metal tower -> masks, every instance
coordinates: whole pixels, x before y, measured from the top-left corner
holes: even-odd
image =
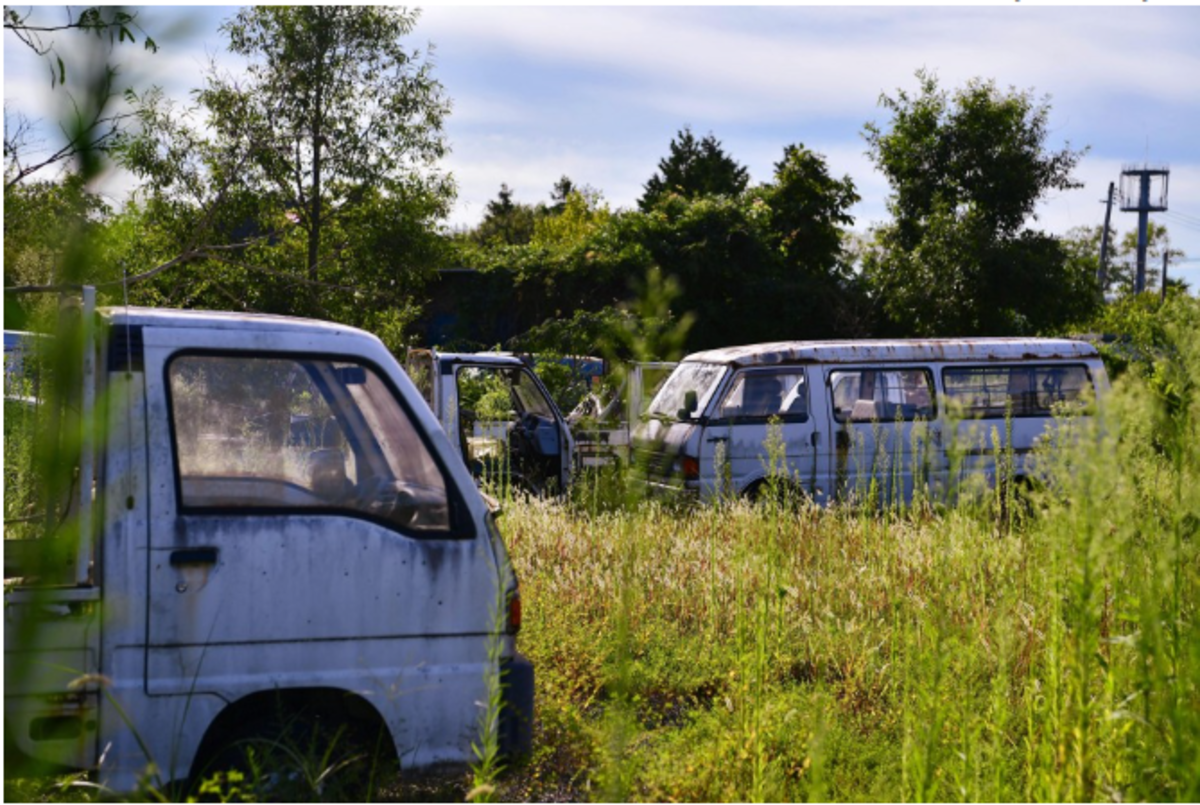
[[[1122,171],[1121,178],[1120,209],[1125,212],[1139,212],[1137,263],[1134,291],[1138,295],[1145,290],[1146,258],[1148,242],[1148,224],[1150,212],[1162,212],[1167,210],[1169,168],[1165,166],[1153,167],[1146,165],[1141,167],[1125,166]],[[1156,185],[1157,194],[1152,193],[1152,185]]]

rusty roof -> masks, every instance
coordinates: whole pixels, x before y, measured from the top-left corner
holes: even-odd
[[[982,338],[806,341],[788,341],[729,347],[693,353],[683,360],[749,366],[803,363],[910,362],[947,361],[963,362],[980,361],[1004,361],[1038,359],[1078,359],[1096,357],[1098,353],[1093,345],[1083,341],[1049,338]]]

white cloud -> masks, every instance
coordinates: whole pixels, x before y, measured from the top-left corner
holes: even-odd
[[[687,108],[701,108],[707,116],[735,119],[748,113],[771,120],[798,106],[824,116],[857,113],[873,107],[880,92],[914,86],[913,72],[921,66],[936,71],[949,86],[975,76],[996,77],[999,83],[1072,97],[1081,93],[1135,91],[1168,102],[1195,102],[1193,75],[1200,74],[1200,56],[1184,42],[1173,50],[1163,46],[1178,41],[1178,27],[1171,19],[1196,20],[1196,16],[1131,15],[1132,9],[1098,10],[1038,9],[1046,14],[1010,13],[1002,9],[876,10],[854,9],[775,9],[753,16],[765,23],[755,31],[744,25],[732,30],[720,16],[694,9],[578,8],[437,9],[426,11],[424,33],[434,39],[492,54],[499,64],[512,60],[603,72],[611,79],[638,78],[645,94],[633,101],[685,113]],[[1146,52],[1149,42],[1157,44],[1153,57]]]

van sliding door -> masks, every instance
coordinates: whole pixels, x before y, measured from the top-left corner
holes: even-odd
[[[926,490],[940,482],[945,470],[933,375],[928,368],[920,366],[831,368],[827,370],[827,386],[830,397],[829,429],[833,436],[830,447],[823,457],[835,495],[843,499],[874,502],[879,505],[893,505],[911,502],[915,490]]]

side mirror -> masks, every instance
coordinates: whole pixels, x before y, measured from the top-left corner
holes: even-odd
[[[677,413],[677,418],[681,420],[689,418],[696,410],[698,406],[698,398],[695,390],[688,390],[684,396],[684,405]]]

